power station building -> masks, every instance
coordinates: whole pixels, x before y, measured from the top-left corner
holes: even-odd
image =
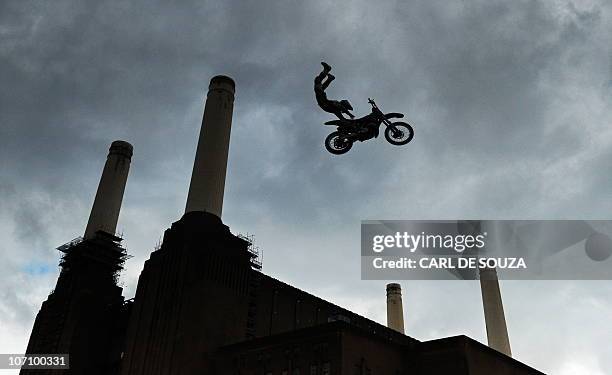
[[[257,255],[248,239],[233,235],[221,218],[235,87],[234,81],[227,76],[215,76],[210,82],[185,212],[164,234],[161,246],[151,253],[140,275],[134,300],[125,300],[116,281],[127,255],[115,231],[132,155],[132,145],[123,141],[115,141],[111,145],[84,236],[58,248],[63,254],[60,274],[56,286],[38,312],[26,353],[69,353],[71,370],[21,370],[21,374],[151,375],[182,374],[255,375],[373,375],[477,374],[517,375],[542,373],[464,335],[423,342],[405,335],[399,284],[390,284],[387,288],[389,328],[264,274]]]

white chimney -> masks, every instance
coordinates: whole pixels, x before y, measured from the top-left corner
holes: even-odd
[[[235,88],[234,80],[226,76],[216,76],[211,79],[207,96],[190,185],[185,212],[198,211],[206,211],[221,218],[229,146]]]
[[[107,158],[98,187],[84,236],[85,239],[92,238],[99,229],[110,234],[115,234],[117,224],[129,170],[133,149],[132,145],[127,142],[118,140],[111,144]]]
[[[497,273],[494,268],[480,269],[480,281],[487,335],[488,342],[488,346],[508,356],[512,356],[507,328]]]
[[[400,284],[395,283],[391,283],[386,285],[387,299],[387,326],[401,333],[404,333],[404,329],[403,310],[402,301],[401,288]]]

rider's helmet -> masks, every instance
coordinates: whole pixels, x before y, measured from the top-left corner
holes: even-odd
[[[353,108],[348,100],[341,100],[340,102],[344,110],[353,110]]]

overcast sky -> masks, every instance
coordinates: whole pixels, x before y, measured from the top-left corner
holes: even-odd
[[[223,219],[234,233],[252,233],[264,253],[264,272],[385,324],[385,283],[359,280],[359,227],[361,219],[610,219],[612,215],[612,4],[608,1],[318,1],[194,1],[177,9],[162,1],[5,1],[0,2],[0,251],[0,353],[24,353],[36,312],[55,284],[58,274],[56,246],[82,235],[110,142],[122,138],[135,146],[119,227],[132,258],[122,276],[125,297],[133,297],[141,267],[167,227],[183,213],[208,81],[215,74],[229,74],[237,83]],[[517,359],[550,374],[612,374],[612,282],[513,282],[501,282],[512,349]],[[406,333],[422,341],[461,333],[487,343],[478,282],[408,282],[403,282]],[[369,112],[367,97],[373,97],[384,111],[404,112],[417,133],[408,146],[392,147],[381,138],[357,145],[341,158],[327,153],[322,143],[330,128],[320,125],[332,117],[317,108],[311,85],[323,59],[332,65],[337,78],[328,91],[330,98],[349,98],[358,116]]]

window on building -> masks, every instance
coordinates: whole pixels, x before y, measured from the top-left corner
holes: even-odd
[[[322,374],[320,375],[330,375],[330,363],[328,362],[324,362],[322,365]]]

